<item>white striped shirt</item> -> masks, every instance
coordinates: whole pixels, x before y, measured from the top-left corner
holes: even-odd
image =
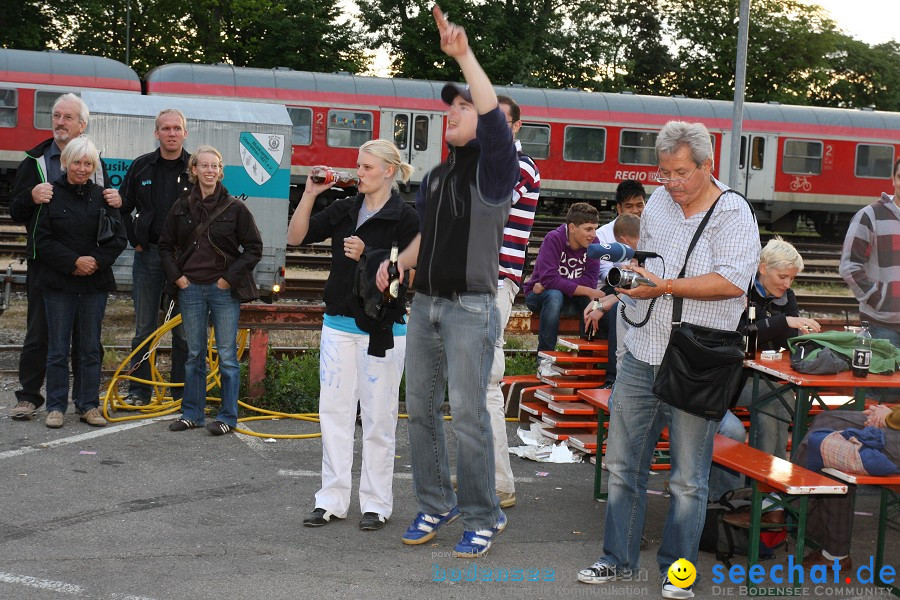
[[[758,227],[747,202],[737,194],[724,194],[719,200],[711,217],[690,256],[684,277],[688,278],[716,272],[739,289],[747,290],[759,264],[760,243]],[[647,259],[647,269],[665,279],[676,278],[683,265],[689,244],[706,211],[685,218],[682,209],[672,199],[665,188],[661,186],[651,196],[642,215],[639,249],[657,253],[665,259],[665,273],[662,259]],[[652,365],[660,365],[671,333],[673,301],[660,296],[656,301],[650,319],[643,328],[631,327],[625,338],[625,345],[635,358]],[[724,330],[736,330],[746,303],[745,295],[725,300],[683,300],[682,321]],[[635,307],[625,309],[627,316],[635,323],[645,318],[650,300],[637,300]],[[713,178],[714,183],[723,191],[728,189],[726,185]]]

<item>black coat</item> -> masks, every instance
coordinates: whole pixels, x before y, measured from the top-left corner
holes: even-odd
[[[761,294],[755,280],[751,291],[750,300],[756,308],[757,346],[758,350],[778,350],[783,347],[787,349],[787,340],[798,335],[798,330],[788,326],[786,318],[799,316],[799,307],[794,292],[789,288],[781,298],[767,298]],[[742,317],[738,330],[743,332],[747,324],[746,312]]]
[[[90,181],[86,185],[77,186],[70,184],[64,175],[54,184],[52,202],[38,206],[33,217],[34,229],[34,249],[38,267],[35,285],[40,289],[76,293],[114,292],[116,286],[111,266],[127,245],[124,227],[118,210],[107,205],[103,198],[103,188]],[[97,238],[101,208],[110,217],[114,233],[113,237],[104,243],[98,245]],[[92,256],[100,267],[95,273],[85,276],[74,275],[76,260],[82,256]]]
[[[231,196],[223,186],[219,185],[217,191],[219,197],[217,205],[232,197],[235,201],[213,222],[205,232],[213,246],[221,251],[226,259],[226,269],[219,275],[231,285],[231,296],[243,302],[258,299],[259,293],[251,272],[262,257],[263,245],[262,238],[251,212],[244,202]],[[193,232],[199,224],[192,215],[189,204],[190,194],[184,194],[175,203],[167,216],[159,242],[160,260],[168,282],[166,290],[173,298],[177,298],[178,289],[174,282],[182,276],[180,258],[185,252]]]
[[[138,157],[129,168],[120,187],[120,193],[123,202],[122,209],[122,218],[125,225],[129,241],[133,247],[139,246],[146,247],[149,243],[150,228],[155,216],[155,209],[152,199],[153,180],[156,164],[161,158],[160,149]],[[179,175],[177,182],[178,195],[189,192],[192,186],[189,180],[188,171],[189,153],[183,150],[180,159],[182,166],[182,171]],[[146,181],[151,181],[150,185],[142,185]],[[131,212],[135,213],[133,218]]]

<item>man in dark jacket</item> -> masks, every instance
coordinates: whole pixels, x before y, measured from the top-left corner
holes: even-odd
[[[20,389],[16,391],[17,403],[10,411],[10,417],[16,420],[30,420],[45,402],[41,392],[46,372],[48,334],[43,295],[35,286],[38,265],[34,259],[34,233],[36,217],[40,214],[42,205],[51,202],[53,191],[52,183],[61,177],[60,155],[68,142],[82,135],[88,124],[89,110],[82,100],[74,94],[64,94],[57,99],[52,108],[52,137],[26,152],[26,157],[17,168],[10,209],[12,220],[27,225],[27,266],[26,287],[28,300],[25,338],[19,362]],[[115,209],[122,205],[118,191],[108,188],[103,191],[104,200]],[[105,187],[109,179],[104,165],[91,178],[99,185]],[[78,336],[77,323],[73,337]]]
[[[136,158],[130,167],[121,186],[123,201],[122,217],[134,252],[132,272],[135,331],[131,349],[137,348],[157,329],[160,305],[166,280],[160,261],[158,242],[166,216],[177,198],[190,190],[187,168],[190,156],[183,146],[188,134],[184,115],[176,109],[163,109],[156,118],[154,134],[159,143],[159,149]],[[172,330],[171,382],[183,382],[188,350],[181,325]],[[151,388],[149,384],[132,381],[125,401],[136,406],[143,406],[150,403]],[[149,381],[151,373],[150,364],[143,358],[146,348],[135,356],[132,362],[133,376]],[[172,397],[181,398],[181,388],[172,388]],[[177,306],[171,315],[177,314]]]

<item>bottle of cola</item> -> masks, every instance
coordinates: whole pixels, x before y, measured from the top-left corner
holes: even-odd
[[[744,347],[745,359],[750,360],[755,360],[757,351],[758,326],[755,322],[756,316],[756,307],[751,303],[748,309],[748,323],[745,330],[744,337]]]
[[[346,187],[357,186],[359,183],[359,179],[344,171],[337,171],[327,167],[318,166],[311,168],[310,177],[314,183],[323,184],[329,184],[333,187]]]
[[[861,321],[862,328],[855,339],[852,363],[852,373],[854,377],[865,378],[869,374],[871,358],[871,352],[872,338],[868,328],[869,324],[868,321]]]
[[[391,249],[389,263],[387,270],[388,276],[388,283],[383,292],[383,298],[384,304],[392,308],[396,307],[399,299],[400,283],[400,274],[398,264],[398,247],[397,242],[393,242]]]

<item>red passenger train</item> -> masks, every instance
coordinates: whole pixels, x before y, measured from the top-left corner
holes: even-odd
[[[346,169],[355,169],[357,147],[371,138],[393,139],[415,170],[407,191],[413,191],[424,174],[446,154],[442,139],[445,107],[439,96],[443,82],[304,72],[282,69],[253,69],[223,65],[169,64],[152,69],[145,78],[143,92],[149,95],[204,97],[285,104],[293,123],[292,180],[298,193],[310,166],[321,163]],[[760,223],[780,231],[793,231],[800,217],[808,218],[825,237],[842,237],[852,214],[890,188],[891,167],[900,149],[900,113],[749,103],[745,107],[737,187],[754,203]],[[534,158],[542,174],[542,207],[581,199],[607,205],[621,179],[635,178],[653,187],[656,170],[653,145],[660,126],[672,118],[703,122],[712,134],[716,158],[715,175],[727,182],[731,136],[731,103],[726,101],[497,86],[521,105],[524,124],[520,133],[524,150]],[[48,112],[35,114],[35,96],[92,88],[137,91],[137,76],[125,66],[103,58],[0,50],[0,168],[8,169],[21,159],[21,151],[47,137]],[[63,57],[71,61],[65,79],[49,65]]]

